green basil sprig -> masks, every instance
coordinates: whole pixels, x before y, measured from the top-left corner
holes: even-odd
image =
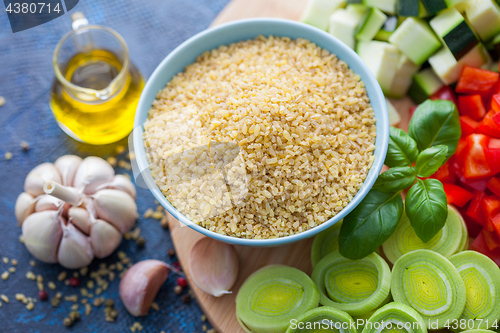
[[[373,252],[392,235],[403,212],[403,204],[401,192],[409,188],[404,208],[417,235],[423,242],[427,242],[434,237],[445,224],[448,212],[446,195],[442,183],[435,179],[419,179],[428,177],[436,172],[456,150],[461,134],[460,122],[457,108],[452,102],[441,100],[434,101],[428,100],[417,108],[410,122],[408,134],[401,129],[391,128],[388,149],[385,164],[391,168],[379,176],[372,189],[358,206],[344,218],[339,238],[339,250],[342,255],[353,260],[361,259]]]

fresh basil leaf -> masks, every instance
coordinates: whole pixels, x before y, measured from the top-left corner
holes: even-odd
[[[455,152],[461,135],[461,130],[459,116],[457,109],[454,103],[444,100],[427,100],[418,107],[410,120],[408,133],[417,143],[418,149],[422,151],[432,146],[445,145],[448,147],[447,158],[451,157]]]
[[[390,132],[388,149],[385,161],[385,164],[390,167],[394,167],[411,166],[415,161],[418,155],[418,151],[417,144],[407,133],[400,129],[394,127],[390,127]]]
[[[448,148],[445,144],[432,147],[428,148],[422,151],[417,158],[416,162],[415,167],[418,177],[428,177],[435,173],[444,163],[446,159]]]
[[[401,191],[411,186],[416,180],[416,173],[414,167],[394,167],[383,173],[379,175],[372,189],[387,193]]]
[[[433,179],[427,179],[425,180],[418,180],[416,184],[411,187],[407,194],[405,204],[405,211],[418,237],[425,243],[431,240],[442,228],[445,224],[448,215],[447,198],[442,184],[439,180]]]
[[[349,214],[344,218],[339,237],[339,251],[345,257],[354,260],[361,259],[372,253],[392,235],[403,212],[403,205],[402,198],[400,193],[385,193],[374,190],[371,190],[358,206]]]

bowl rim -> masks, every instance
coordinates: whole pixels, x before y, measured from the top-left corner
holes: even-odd
[[[358,69],[354,72],[361,76],[367,90],[373,109],[382,107],[381,114],[377,119],[377,131],[376,142],[377,147],[374,152],[374,161],[361,187],[349,203],[336,215],[319,225],[305,231],[295,234],[278,238],[262,239],[239,238],[220,234],[200,226],[189,220],[172,205],[161,192],[152,177],[150,172],[146,172],[149,182],[149,189],[158,202],[171,214],[183,224],[204,235],[226,243],[256,247],[263,247],[278,246],[296,242],[309,238],[332,226],[341,220],[361,203],[372,187],[383,166],[389,143],[389,121],[385,97],[375,77],[357,54],[340,40],[324,31],[317,28],[297,21],[278,18],[247,18],[233,21],[209,28],[191,37],[179,45],[163,59],[153,72],[147,81],[140,98],[136,112],[134,130],[132,137],[138,170],[149,170],[149,164],[147,160],[142,137],[143,123],[141,119],[144,113],[148,113],[151,107],[152,101],[147,101],[145,92],[152,89],[153,82],[161,76],[164,68],[173,59],[186,48],[198,42],[227,30],[265,23],[291,25],[308,32],[330,40],[334,48],[341,49],[348,56],[340,59],[346,62],[351,70],[354,63]],[[208,50],[202,50],[197,56]],[[378,140],[381,140],[381,144],[377,145]],[[163,84],[170,82],[171,78]]]

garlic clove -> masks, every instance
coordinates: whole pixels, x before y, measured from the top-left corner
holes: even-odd
[[[85,235],[72,224],[68,223],[67,225],[62,225],[63,235],[59,246],[57,259],[62,266],[69,269],[76,269],[84,267],[88,265],[92,262],[94,256],[89,237]]]
[[[44,163],[39,165],[30,171],[25,179],[24,188],[25,191],[35,197],[45,194],[43,188],[44,184],[49,181],[53,181],[57,183],[61,184],[62,180],[58,170],[52,163]]]
[[[62,177],[62,184],[66,186],[72,186],[75,174],[82,161],[81,157],[74,155],[65,155],[60,157],[56,160],[54,164],[59,171]]]
[[[90,234],[91,226],[91,218],[89,213],[86,208],[76,207],[71,207],[68,211],[68,218],[69,218],[71,223],[72,223],[79,229],[83,232],[88,235]]]
[[[49,210],[58,210],[61,206],[63,203],[62,201],[56,198],[49,195],[42,195],[38,197],[37,198],[37,203],[36,201],[35,211],[37,212]]]
[[[130,179],[123,175],[117,174],[119,175],[115,175],[112,182],[103,184],[98,187],[97,190],[104,189],[115,189],[123,191],[129,194],[132,198],[136,199],[136,190],[134,185]]]
[[[87,194],[87,195],[95,193],[98,186],[112,181],[114,176],[114,170],[108,162],[101,158],[93,156],[89,156],[83,160],[78,168],[74,177],[73,185],[74,187],[83,189],[83,193]]]
[[[28,193],[24,192],[18,196],[16,201],[15,208],[15,214],[17,222],[18,222],[18,226],[22,226],[24,220],[31,214],[35,211],[36,199]]]
[[[234,285],[238,274],[239,264],[238,256],[234,246],[206,237],[199,240],[193,247],[190,253],[189,262],[189,266],[192,280],[196,286],[206,293],[210,294],[217,297],[230,293],[229,289]]]
[[[138,216],[136,203],[132,197],[123,191],[112,189],[105,189],[97,191],[93,196],[94,200],[94,207],[98,217],[114,225],[122,234],[128,231],[133,227]]]
[[[133,265],[127,272],[121,280],[119,290],[120,297],[127,311],[134,316],[142,316],[147,314],[153,301],[157,294],[160,288],[164,283],[168,277],[169,269],[165,263],[158,260],[145,260]]]
[[[45,263],[57,263],[57,256],[58,248],[62,235],[61,221],[62,217],[59,216],[57,211],[44,211],[42,212],[37,212],[30,215],[24,220],[22,227],[22,236],[24,240],[24,243],[29,252],[36,258]]]
[[[90,236],[92,248],[93,248],[95,257],[98,258],[104,258],[108,256],[115,251],[120,244],[122,240],[122,235],[114,226],[107,222],[103,220],[97,219],[92,224]]]

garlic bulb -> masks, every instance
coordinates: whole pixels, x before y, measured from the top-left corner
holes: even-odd
[[[49,263],[58,263],[67,268],[76,269],[89,265],[94,257],[103,258],[111,254],[121,243],[122,235],[133,227],[138,216],[135,200],[136,191],[132,182],[123,175],[115,176],[113,168],[103,159],[96,157],[89,157],[83,160],[79,156],[68,155],[58,158],[54,164],[44,163],[34,168],[28,175],[25,181],[25,192],[21,193],[16,202],[15,213],[18,224],[22,229],[24,243],[30,253],[41,261]]]
[[[145,260],[133,265],[127,272],[121,280],[119,290],[120,297],[127,311],[134,316],[142,316],[147,314],[160,288],[164,283],[168,277],[169,271],[167,264],[158,260]]]
[[[211,238],[206,237],[199,240],[193,247],[190,253],[189,262],[191,277],[196,286],[205,292],[214,296],[219,297],[225,294],[231,293],[229,290],[235,282],[238,274],[239,264],[238,255],[233,245],[220,242]]]

